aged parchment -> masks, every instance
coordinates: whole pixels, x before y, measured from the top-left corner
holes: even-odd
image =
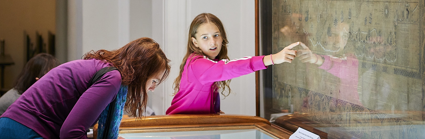
[[[309,113],[311,120],[340,126],[355,137],[366,138],[422,138],[421,132],[425,132],[422,114],[425,108],[423,88],[424,84],[424,27],[424,1],[413,0],[295,0],[273,0],[273,6],[272,27],[273,53],[278,52],[291,43],[298,41],[304,42],[314,54],[328,58],[328,62],[332,63],[330,67],[325,68],[309,63],[303,63],[299,60],[295,59],[293,63],[273,66],[273,87],[272,109],[276,111],[289,110],[299,113]],[[334,131],[330,128],[321,128],[331,135],[341,131]],[[371,129],[377,127],[376,131]]]

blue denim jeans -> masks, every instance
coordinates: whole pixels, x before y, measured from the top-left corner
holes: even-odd
[[[40,135],[33,130],[13,120],[9,118],[3,117],[4,118],[0,118],[0,138],[5,139],[43,139]]]

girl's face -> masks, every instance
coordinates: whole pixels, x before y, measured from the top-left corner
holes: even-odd
[[[223,39],[222,38],[220,32],[218,28],[214,23],[208,22],[209,23],[204,23],[199,26],[195,35],[195,37],[192,37],[192,41],[195,46],[196,47],[202,50],[202,51],[207,57],[211,59],[215,59],[221,50],[222,44]]]
[[[165,70],[164,68],[162,71],[157,73],[157,74],[150,77],[148,79],[146,83],[146,92],[153,92],[155,88],[156,88],[159,83],[159,82],[162,78],[164,74]]]

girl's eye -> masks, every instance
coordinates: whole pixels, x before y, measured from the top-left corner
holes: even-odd
[[[207,39],[209,37],[205,36],[202,36],[202,39]]]
[[[218,37],[219,35],[220,34],[215,34],[214,37]]]

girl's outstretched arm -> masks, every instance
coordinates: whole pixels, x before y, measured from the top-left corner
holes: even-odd
[[[300,42],[296,42],[286,47],[281,51],[271,56],[257,56],[247,57],[239,59],[228,61],[230,60],[213,61],[209,59],[205,56],[202,58],[198,57],[192,62],[188,68],[190,74],[192,72],[199,81],[204,84],[209,83],[220,81],[228,80],[234,78],[254,72],[259,70],[266,69],[266,66],[273,64],[271,63],[278,64],[285,62],[291,62],[295,57],[296,53],[292,48],[300,44]]]
[[[188,67],[188,73],[194,75],[194,78],[203,84],[227,80],[234,78],[254,72],[259,70],[266,69],[266,67],[263,62],[263,56],[258,56],[246,57],[229,61],[224,59],[219,61],[214,61],[209,59],[205,56],[198,56]]]
[[[275,64],[280,64],[286,62],[291,63],[292,61],[296,56],[296,51],[291,49],[303,43],[299,42],[295,42],[297,43],[293,43],[287,46],[282,50],[279,52],[278,53],[265,56],[263,60],[266,67],[267,66]]]

